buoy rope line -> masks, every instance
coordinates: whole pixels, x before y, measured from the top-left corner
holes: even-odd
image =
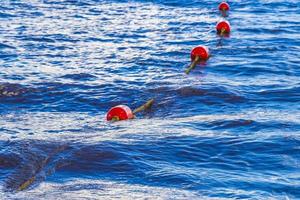
[[[196,66],[198,64],[202,61],[204,61],[208,60],[210,56],[209,53],[208,48],[204,46],[199,46],[197,47],[196,47],[192,50],[191,55],[191,59],[192,63],[189,66],[185,71],[186,74],[189,74]],[[226,19],[219,21],[216,26],[216,30],[218,35],[221,37],[223,37],[229,34],[230,32],[230,24]],[[219,9],[222,13],[226,13],[226,15],[222,14],[223,18],[227,16],[227,11],[229,11],[229,4],[225,2],[223,2],[219,4]],[[201,47],[206,49],[204,49],[200,50]],[[200,48],[197,50],[198,47]]]
[[[139,112],[144,111],[150,108],[154,102],[154,99],[151,99],[141,106],[137,108],[132,111],[128,106],[124,105],[119,105],[114,107],[109,110],[106,116],[107,121],[118,121],[131,119],[135,118],[135,114]],[[191,63],[185,71],[185,74],[189,74],[199,63],[207,61],[211,56],[208,47],[201,45],[194,48],[193,48],[190,54],[191,59]],[[218,35],[222,38],[230,33],[230,24],[226,19],[219,21],[216,26],[216,31]],[[228,16],[227,12],[229,11],[229,4],[225,2],[223,2],[219,4],[218,8],[224,18]]]

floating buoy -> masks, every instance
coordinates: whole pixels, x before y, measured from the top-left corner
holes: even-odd
[[[219,5],[219,10],[225,12],[229,11],[230,8],[228,3],[224,2],[221,2]]]
[[[219,4],[219,9],[221,12],[223,17],[226,17],[227,16],[227,12],[228,12],[230,8],[228,3],[224,2],[223,2]]]
[[[109,110],[106,116],[107,121],[117,121],[130,119],[134,118],[133,112],[132,111],[128,106],[124,105],[119,105],[114,107]]]
[[[222,36],[225,34],[229,34],[231,30],[231,27],[229,22],[225,20],[221,20],[223,21],[218,22],[216,26],[216,29],[217,33],[221,35]]]
[[[204,61],[208,60],[210,55],[209,53],[209,49],[205,46],[198,46],[194,48],[191,52],[191,60],[192,62],[188,69],[186,69],[185,73],[188,74],[189,74],[191,70],[195,68],[195,67],[200,61]]]
[[[198,46],[192,49],[191,54],[191,61],[193,61],[198,58],[198,59],[203,60],[207,60],[209,57],[209,49],[205,46],[199,45],[201,46]]]
[[[154,99],[152,99],[148,101],[143,105],[139,107],[133,111],[127,106],[125,105],[119,105],[112,108],[108,111],[106,117],[107,121],[116,121],[132,119],[134,118],[134,114],[135,114],[142,111],[147,109],[151,107],[154,101]]]

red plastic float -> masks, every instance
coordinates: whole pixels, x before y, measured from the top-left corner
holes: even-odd
[[[209,49],[205,46],[200,46],[202,45],[198,46],[192,49],[191,54],[191,61],[194,61],[198,56],[200,60],[208,60],[209,58]]]
[[[208,60],[210,56],[209,51],[209,49],[205,46],[198,46],[194,48],[191,52],[191,60],[192,62],[188,69],[185,70],[185,73],[188,74],[189,74],[191,70],[195,68],[195,67],[200,61],[204,61]]]
[[[107,121],[109,121],[114,120],[112,121],[126,120],[134,118],[133,112],[132,111],[128,106],[124,105],[119,105],[114,107],[109,110],[106,116]]]
[[[217,33],[222,35],[225,34],[229,34],[231,30],[231,27],[229,22],[225,20],[221,20],[223,21],[218,22],[216,26]]]
[[[109,110],[106,116],[107,121],[117,121],[124,120],[133,119],[135,114],[139,112],[143,111],[150,108],[152,105],[154,101],[154,99],[150,99],[150,100],[146,102],[146,103],[132,111],[128,106],[124,105],[119,105],[114,107]]]
[[[228,3],[224,2],[223,2],[219,4],[219,10],[224,12],[225,11],[229,11],[230,8]]]

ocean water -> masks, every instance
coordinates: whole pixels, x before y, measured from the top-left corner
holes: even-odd
[[[142,0],[2,0],[0,9],[0,199],[183,199],[300,199],[300,16],[300,5],[298,0],[239,0],[229,1],[231,9],[227,18],[233,28],[229,38],[221,38],[214,32],[215,25],[222,18],[216,7],[221,1],[211,0],[154,0],[150,1]],[[137,119],[113,123],[105,122],[105,114],[112,106],[124,104],[134,108],[152,98],[156,100],[149,111],[138,114]],[[197,45],[208,45],[213,56],[204,64],[199,66],[188,75],[183,73],[190,63],[190,50]]]

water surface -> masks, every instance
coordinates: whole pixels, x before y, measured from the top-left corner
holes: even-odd
[[[300,81],[299,77],[300,51],[300,11],[299,2],[286,0],[230,1],[231,9],[228,19],[233,27],[229,38],[221,38],[215,34],[214,27],[221,18],[216,8],[220,1],[182,0],[163,1],[79,0],[29,0],[11,1],[5,0],[0,7],[0,137],[0,198],[9,199],[182,199],[300,199]],[[134,108],[151,98],[156,99],[152,109],[137,116],[134,120],[108,124],[104,119],[108,109],[121,103]],[[198,67],[188,76],[183,73],[190,61],[189,54],[191,49],[198,45],[208,45],[213,55],[206,64]]]

